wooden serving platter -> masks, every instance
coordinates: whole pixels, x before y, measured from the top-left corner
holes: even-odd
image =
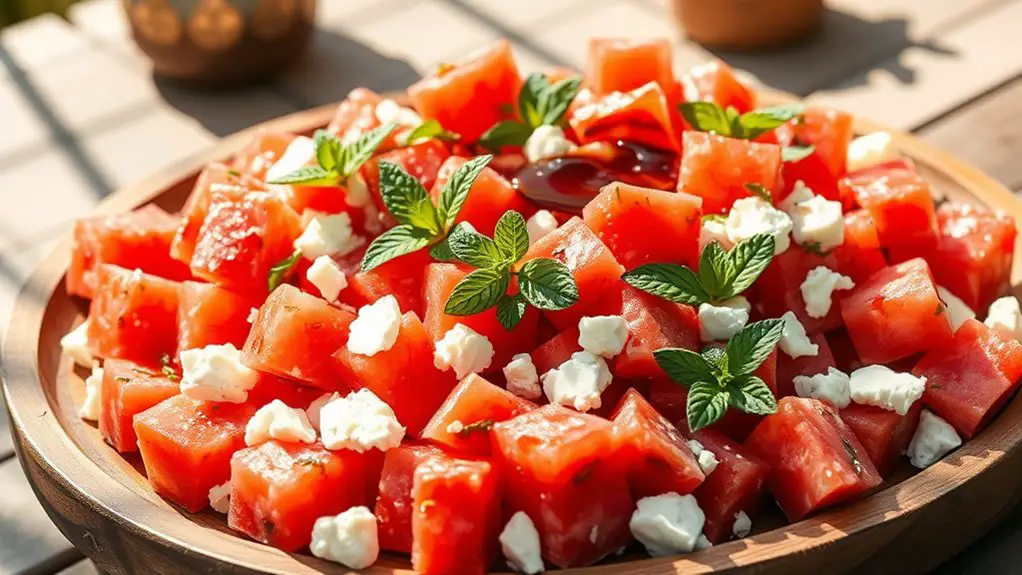
[[[83,394],[83,371],[73,372],[70,359],[62,356],[58,339],[81,320],[87,307],[64,292],[63,277],[70,260],[69,235],[38,267],[18,296],[0,356],[4,393],[21,462],[42,505],[66,537],[107,572],[115,574],[246,573],[347,573],[346,568],[305,555],[289,554],[252,542],[227,530],[223,517],[208,511],[194,516],[164,501],[147,486],[138,457],[125,459],[104,443],[97,430],[76,416]],[[867,498],[787,526],[778,511],[764,509],[757,518],[755,535],[685,556],[654,559],[626,555],[613,563],[569,571],[578,574],[610,574],[663,575],[677,573],[918,573],[928,571],[977,539],[1022,499],[1022,400],[1015,398],[989,428],[942,461],[917,474],[906,468]],[[1022,206],[1007,189],[973,168],[908,135],[896,134],[897,142],[941,196],[1003,209],[1020,220]],[[219,145],[108,198],[97,212],[114,214],[152,201],[170,211],[179,209],[204,164],[232,156],[252,135],[246,132],[225,139]],[[336,107],[327,106],[272,121],[262,127],[308,133],[329,123]],[[385,555],[366,574],[411,574],[407,558]],[[865,120],[856,120],[858,134],[884,128]],[[1017,251],[1012,285],[1019,285],[1022,249]],[[778,101],[784,96],[767,94],[764,99]]]

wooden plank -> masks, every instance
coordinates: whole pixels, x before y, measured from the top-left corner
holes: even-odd
[[[40,506],[16,459],[10,459],[0,465],[0,549],[0,575],[19,574],[30,572],[53,572],[70,564],[80,555],[56,528]]]
[[[952,152],[960,158],[966,160],[1012,189],[1022,188],[1022,100],[1022,76],[962,109],[923,128],[919,133],[923,138]]]

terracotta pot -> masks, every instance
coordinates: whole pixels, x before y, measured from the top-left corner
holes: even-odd
[[[208,86],[237,85],[269,77],[293,62],[303,51],[314,31],[316,0],[124,0],[124,6],[131,24],[133,36],[140,49],[152,59],[155,73],[162,76]]]
[[[672,11],[679,25],[693,41],[707,46],[740,50],[747,50],[779,46],[804,38],[816,30],[821,25],[824,9],[823,0],[672,0]]]

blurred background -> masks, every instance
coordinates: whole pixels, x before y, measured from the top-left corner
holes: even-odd
[[[522,70],[531,71],[555,65],[581,69],[590,37],[671,37],[676,71],[719,57],[766,85],[880,121],[923,138],[974,164],[1016,192],[1022,185],[1022,0],[651,0],[318,0],[0,0],[0,203],[0,325],[6,325],[11,301],[32,268],[72,223],[114,191],[215,144],[218,139],[259,122],[300,110],[338,101],[357,85],[382,91],[402,89],[442,62],[455,61],[472,49],[504,37],[510,39]],[[95,572],[51,525],[30,491],[13,454],[4,417],[0,416],[0,573],[59,573],[85,575]],[[1016,511],[1007,523],[944,569],[943,573],[1019,573],[1022,519]]]

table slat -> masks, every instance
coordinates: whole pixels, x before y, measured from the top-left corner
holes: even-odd
[[[53,572],[71,563],[80,555],[54,526],[39,504],[27,481],[17,460],[11,459],[0,465],[0,553],[0,575],[22,574],[31,569],[37,572]]]

